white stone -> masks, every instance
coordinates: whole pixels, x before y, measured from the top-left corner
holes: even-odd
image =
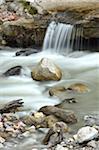
[[[27,137],[29,137],[30,133],[31,132],[27,131],[23,133],[22,136]]]
[[[66,147],[61,146],[63,145],[58,144],[55,149],[56,150],[68,150],[68,148]]]
[[[78,130],[77,137],[77,142],[79,143],[83,143],[83,142],[91,140],[97,137],[98,136],[98,132],[94,127],[86,126],[87,127],[82,127],[82,128]]]
[[[0,0],[0,4],[1,6],[4,2],[5,4],[5,0]]]
[[[0,143],[0,149],[4,147],[2,143]]]
[[[0,143],[4,143],[5,141],[5,139],[0,136]]]

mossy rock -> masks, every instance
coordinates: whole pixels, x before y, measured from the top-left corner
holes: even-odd
[[[31,3],[24,0],[19,0],[19,1],[23,6],[25,11],[25,8],[27,10],[29,14],[33,15],[38,13],[37,9],[29,4]]]

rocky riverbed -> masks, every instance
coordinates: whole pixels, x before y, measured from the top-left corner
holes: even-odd
[[[14,104],[17,104],[18,101],[17,101],[10,102],[10,105],[8,104],[2,109],[2,112],[0,116],[0,149],[4,150],[6,148],[10,150],[14,148],[15,149],[21,149],[25,148],[27,150],[46,150],[61,150],[59,149],[68,150],[72,150],[70,149],[79,150],[98,150],[99,148],[99,115],[97,116],[98,115],[85,116],[85,126],[84,126],[77,131],[74,131],[70,126],[71,123],[77,123],[77,119],[72,112],[65,110],[59,108],[54,106],[48,106],[41,108],[38,112],[32,113],[25,115],[22,112],[18,113],[20,112],[13,113],[13,110],[11,107],[11,104],[15,109]],[[12,111],[11,113],[3,113],[4,108],[9,112],[9,107],[10,107],[10,111]],[[15,106],[18,108],[20,104]],[[57,114],[59,113],[60,115]]]

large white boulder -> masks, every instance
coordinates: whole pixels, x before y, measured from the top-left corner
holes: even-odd
[[[89,141],[95,139],[93,138],[97,138],[99,133],[98,134],[98,129],[97,131],[94,127],[86,126],[87,127],[82,127],[82,128],[78,130],[78,132],[76,136],[76,141],[79,143],[81,143]]]

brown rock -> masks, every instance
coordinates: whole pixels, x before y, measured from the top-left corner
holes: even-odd
[[[41,60],[35,67],[32,71],[32,78],[35,80],[39,81],[43,81],[56,80],[57,81],[61,79],[62,75],[62,73],[59,67],[55,65],[52,61],[53,60],[51,60],[47,58],[45,58],[41,59]]]
[[[63,109],[53,106],[45,106],[41,108],[40,108],[39,112],[42,112],[46,115],[53,115],[59,118],[60,118],[61,121],[68,123],[76,123],[77,121],[77,119],[73,111]]]
[[[90,90],[87,85],[86,85],[82,83],[76,83],[71,85],[66,89],[72,92],[76,92],[81,93],[89,92]]]
[[[66,90],[64,86],[59,86],[61,87],[53,87],[49,89],[49,95],[52,96],[54,95],[57,96],[61,93],[65,92]]]

